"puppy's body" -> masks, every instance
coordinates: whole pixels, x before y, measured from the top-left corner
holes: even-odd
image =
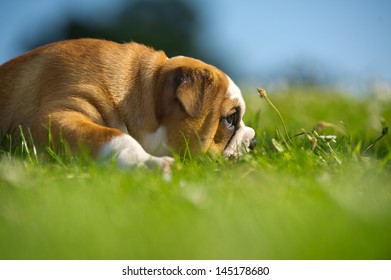
[[[95,157],[103,157],[114,154],[118,157],[118,162],[124,166],[151,164],[163,165],[172,161],[167,156],[171,150],[180,152],[186,140],[191,151],[196,153],[201,152],[224,153],[228,155],[242,152],[241,145],[248,147],[250,139],[254,136],[254,131],[246,127],[241,120],[244,112],[244,103],[239,90],[223,72],[198,60],[185,57],[176,57],[169,59],[164,53],[135,43],[121,44],[107,41],[91,39],[82,39],[55,43],[36,49],[6,63],[0,67],[0,134],[13,133],[20,124],[25,129],[29,128],[36,142],[41,145],[47,144],[49,126],[55,138],[62,136],[74,151],[81,146],[87,147]],[[232,127],[226,120],[235,113],[232,119]]]

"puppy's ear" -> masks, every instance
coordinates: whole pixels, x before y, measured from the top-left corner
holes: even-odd
[[[194,69],[182,67],[181,68],[175,69],[172,75],[174,86],[176,88],[175,93],[175,98],[180,102],[184,109],[190,117],[195,118],[199,118],[202,112],[203,107],[206,88],[208,84],[212,79],[211,74],[207,69]]]

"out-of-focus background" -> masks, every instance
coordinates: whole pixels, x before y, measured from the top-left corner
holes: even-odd
[[[70,38],[93,37],[123,42],[132,40],[150,45],[157,49],[164,49],[169,56],[182,54],[199,58],[217,66],[226,72],[242,86],[262,85],[267,88],[291,85],[308,85],[327,86],[355,93],[361,93],[373,87],[381,87],[390,94],[391,72],[391,0],[334,0],[324,1],[302,0],[293,1],[275,0],[243,0],[239,1],[207,0],[63,0],[0,0],[0,64],[30,49],[49,42]]]
[[[24,136],[18,144],[9,136],[0,137],[0,259],[77,259],[139,259],[144,260],[223,259],[386,260],[391,260],[391,138],[388,132],[391,122],[391,0],[185,0],[0,0],[0,64],[38,45],[68,38],[95,37],[123,42],[133,40],[165,50],[169,57],[181,54],[196,57],[216,65],[229,74],[242,88],[246,102],[245,123],[256,130],[257,146],[254,152],[232,161],[214,160],[205,155],[193,157],[185,146],[184,158],[176,156],[171,179],[166,180],[158,170],[133,169],[129,172],[119,171],[114,161],[98,165],[83,156],[67,155],[64,143],[51,144],[41,149],[33,147],[33,139]],[[266,89],[271,100],[259,99],[256,89],[259,85]],[[277,107],[285,121],[274,111]]]

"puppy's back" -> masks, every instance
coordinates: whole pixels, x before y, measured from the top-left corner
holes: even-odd
[[[148,65],[160,64],[167,59],[164,52],[158,52],[148,47],[135,43],[120,44],[109,41],[93,39],[81,39],[57,42],[36,49],[26,53],[0,66],[0,137],[7,133],[11,133],[20,125],[26,128],[30,127],[37,115],[45,115],[49,109],[58,106],[69,104],[69,97],[75,97],[76,93],[75,89],[85,88],[92,89],[89,94],[82,97],[92,104],[102,108],[97,109],[101,115],[112,110],[127,94],[133,92],[131,85],[138,85],[139,73],[149,73]],[[77,102],[72,101],[74,106],[78,106]],[[75,111],[81,111],[77,107]]]
[[[9,132],[15,128],[14,125],[25,124],[37,108],[38,98],[37,81],[42,72],[43,64],[44,64],[40,54],[47,47],[43,47],[27,53],[12,60],[0,66],[0,134],[2,135]]]
[[[107,48],[107,43],[111,49],[115,49],[116,43],[106,41],[91,39],[82,39],[80,40],[72,40],[49,44],[33,50],[11,60],[0,66],[0,134],[8,133],[12,133],[19,124],[25,127],[30,127],[35,115],[42,109],[42,105],[55,100],[59,101],[65,96],[60,96],[71,86],[78,83],[92,84],[99,80],[102,69],[95,66],[100,63],[98,57],[100,48]],[[88,76],[84,74],[88,72]]]

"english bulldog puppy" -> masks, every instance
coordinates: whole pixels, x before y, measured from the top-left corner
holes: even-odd
[[[78,39],[58,42],[41,47],[26,53],[0,66],[0,135],[1,139],[7,132],[17,139],[20,125],[24,131],[30,130],[36,145],[43,146],[48,144],[50,134],[56,142],[60,137],[67,142],[72,151],[76,151],[83,147],[88,149],[92,156],[99,159],[115,157],[120,167],[147,166],[169,167],[174,160],[170,157],[172,152],[182,154],[186,147],[193,154],[204,153],[221,154],[225,157],[236,157],[249,150],[255,134],[253,129],[245,125],[242,119],[245,109],[245,104],[239,89],[229,77],[218,69],[199,60],[182,56],[168,58],[163,51],[158,51],[137,43],[120,44],[104,40],[88,39]]]

